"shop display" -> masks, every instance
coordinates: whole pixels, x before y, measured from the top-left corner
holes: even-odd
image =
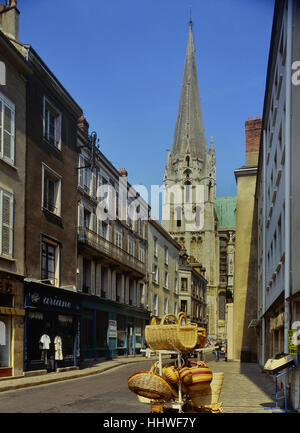
[[[192,350],[197,347],[202,348],[206,346],[206,332],[204,328],[198,328],[196,324],[188,323],[186,316],[181,312],[177,317],[171,314],[165,315],[159,325],[154,319],[146,328],[146,342],[159,356],[159,361],[152,365],[150,371],[144,371],[135,373],[128,378],[128,388],[136,394],[140,403],[149,405],[151,413],[183,412],[188,413],[219,413],[223,412],[222,404],[219,400],[225,373],[213,373],[205,362],[188,360]],[[172,360],[163,365],[162,354],[177,354],[177,359]],[[174,323],[166,323],[170,320]]]

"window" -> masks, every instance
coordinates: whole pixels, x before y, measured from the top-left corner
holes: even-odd
[[[14,104],[9,101],[1,92],[0,95],[0,157],[14,165],[14,146],[15,116],[15,108]]]
[[[153,264],[152,280],[154,282],[158,284],[159,282],[159,270],[157,265]]]
[[[43,208],[48,210],[50,212],[55,214],[59,216],[61,215],[61,177],[49,168],[44,165],[42,166],[43,188],[42,198],[43,204]]]
[[[168,272],[165,272],[164,277],[164,287],[168,289],[169,288],[168,279]]]
[[[169,300],[168,298],[164,298],[164,314],[168,314],[169,312]]]
[[[59,111],[45,98],[44,99],[44,138],[59,149],[61,148],[61,115]]]
[[[165,264],[168,264],[168,247],[164,247],[164,260]]]
[[[5,255],[11,257],[13,256],[13,206],[14,198],[12,194],[0,188],[0,254]]]
[[[145,263],[145,249],[143,245],[140,245],[139,250],[139,260],[143,263]]]
[[[158,238],[154,237],[154,256],[157,257],[157,239]]]
[[[175,278],[174,289],[175,294],[178,294],[178,280],[179,279]]]
[[[91,261],[85,258],[83,258],[83,269],[82,267],[83,277],[82,276],[83,281],[82,292],[85,293],[90,293],[91,283]]]
[[[177,317],[178,311],[178,304],[176,301],[174,304],[174,315],[176,315]]]
[[[181,300],[180,305],[180,311],[181,311],[185,313],[187,313],[187,301],[185,300]]]
[[[41,250],[42,257],[41,276],[41,280],[45,283],[59,286],[58,285],[59,279],[59,245],[49,239],[43,238],[41,247],[42,251]]]
[[[181,291],[185,291],[186,293],[187,289],[187,287],[188,283],[187,285],[188,281],[187,278],[181,278]]]
[[[120,248],[124,247],[123,246],[123,234],[121,229],[116,228],[115,235],[115,244]]]
[[[134,256],[135,252],[135,242],[133,238],[129,237],[128,240],[128,249],[129,255]]]
[[[158,316],[158,296],[157,294],[153,294],[152,299],[152,313],[154,316]]]

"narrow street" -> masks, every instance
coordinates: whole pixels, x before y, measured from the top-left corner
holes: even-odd
[[[0,413],[7,413],[132,413],[149,413],[148,405],[140,404],[136,396],[128,390],[127,379],[134,371],[148,370],[153,362],[146,361],[118,367],[98,375],[79,379],[66,380],[62,382],[0,393]],[[224,404],[224,413],[269,413],[273,411],[264,409],[275,405],[272,396],[274,392],[274,385],[271,378],[262,372],[256,364],[243,364],[232,362],[226,362],[222,359],[218,362],[214,361],[211,355],[207,357],[207,363],[214,372],[223,371],[225,375],[220,401]]]

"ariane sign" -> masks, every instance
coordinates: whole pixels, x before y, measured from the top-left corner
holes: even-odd
[[[62,311],[75,313],[79,314],[81,309],[81,302],[76,298],[78,297],[71,292],[66,294],[66,290],[57,289],[65,293],[57,293],[57,290],[50,288],[45,290],[43,287],[41,291],[38,287],[31,287],[29,291],[25,291],[25,308],[27,307],[43,309],[59,310]]]

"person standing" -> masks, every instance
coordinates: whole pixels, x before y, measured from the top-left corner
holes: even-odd
[[[227,363],[227,342],[225,342],[224,345],[224,350],[225,360]]]
[[[220,361],[219,360],[220,354],[220,344],[219,340],[216,340],[215,347],[214,346],[215,352],[216,362]]]

